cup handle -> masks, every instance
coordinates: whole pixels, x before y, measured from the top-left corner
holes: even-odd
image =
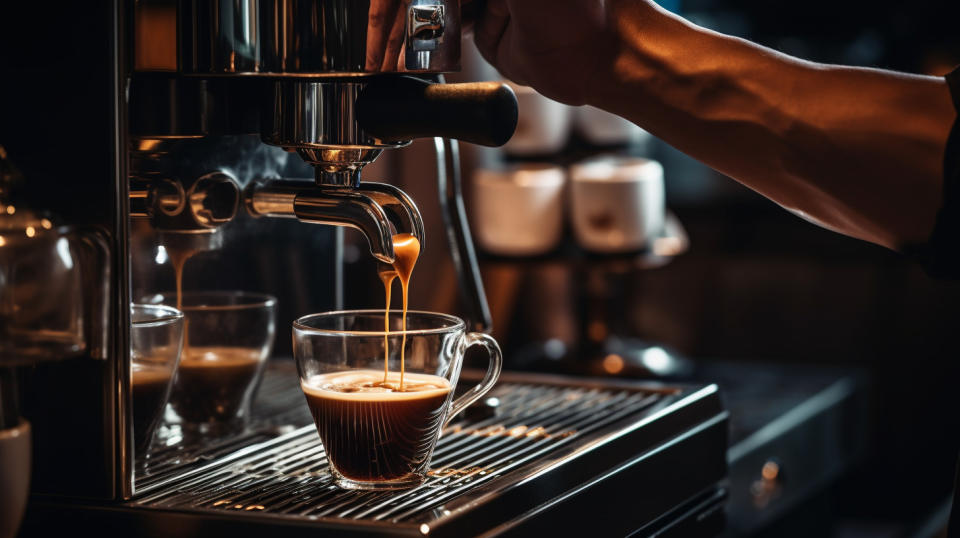
[[[476,401],[491,389],[499,377],[502,367],[502,354],[498,344],[491,336],[481,333],[471,332],[464,335],[466,344],[463,351],[474,345],[480,345],[487,349],[490,361],[488,368],[483,379],[469,391],[453,401],[450,411],[444,423],[445,428],[453,418],[469,405]]]

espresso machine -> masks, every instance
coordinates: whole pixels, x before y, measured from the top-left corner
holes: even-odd
[[[409,232],[425,243],[422,219],[414,201],[391,183],[361,181],[362,170],[386,149],[401,148],[415,138],[435,137],[442,205],[457,266],[471,305],[471,324],[482,329],[490,323],[459,193],[458,139],[489,145],[502,145],[512,134],[518,113],[511,89],[498,83],[442,84],[438,75],[458,69],[460,40],[459,2],[446,0],[387,1],[141,1],[114,2],[107,11],[87,5],[79,13],[19,19],[49,22],[32,38],[54,47],[99,46],[78,58],[57,49],[67,66],[52,67],[77,87],[92,62],[105,77],[92,100],[106,106],[97,122],[83,121],[84,132],[100,126],[110,143],[82,153],[88,156],[112,152],[98,171],[81,164],[69,181],[97,194],[97,207],[85,203],[83,219],[104,228],[113,240],[114,274],[108,328],[114,346],[96,383],[83,389],[103,391],[99,410],[87,409],[89,415],[111,417],[88,435],[103,439],[104,450],[93,451],[103,472],[98,480],[78,480],[66,472],[38,479],[34,491],[125,499],[135,493],[133,452],[130,448],[129,366],[126,352],[128,313],[125,305],[165,286],[170,272],[155,261],[159,248],[230,254],[253,227],[260,236],[291,229],[256,222],[280,217],[359,230],[377,261],[393,262],[392,234]],[[342,284],[342,236],[325,227],[310,227],[309,249],[321,250],[300,269],[314,273],[298,290],[312,309],[336,309]],[[4,138],[16,138],[10,150],[28,169],[33,152],[16,146],[32,128],[29,117],[5,121]],[[207,263],[204,272],[238,273],[241,281],[243,260]],[[77,33],[58,44],[48,33],[71,29]],[[14,100],[27,109],[28,94]],[[75,461],[76,468],[91,468],[88,463]]]
[[[359,245],[380,263],[393,262],[393,234],[442,235],[449,246],[470,330],[488,330],[490,318],[461,198],[458,140],[491,147],[510,139],[517,122],[517,99],[506,85],[488,82],[445,84],[442,75],[459,69],[462,17],[460,0],[115,0],[52,6],[23,2],[4,7],[0,18],[1,142],[29,180],[22,187],[24,197],[77,225],[98,231],[108,248],[102,282],[110,299],[103,304],[102,347],[30,371],[26,390],[48,404],[32,406],[35,441],[33,524],[45,520],[45,509],[139,522],[147,513],[183,523],[188,534],[202,531],[189,522],[197,510],[169,503],[168,492],[186,492],[217,465],[251,469],[243,458],[256,455],[275,469],[291,450],[314,450],[317,443],[298,388],[268,375],[260,389],[259,408],[272,428],[196,458],[183,468],[174,460],[154,474],[145,473],[134,452],[131,410],[130,304],[174,287],[170,253],[176,250],[195,253],[183,277],[194,288],[255,290],[276,295],[279,306],[276,357],[289,356],[289,321],[303,314],[354,306],[341,293],[351,278],[379,286],[375,273],[352,275],[344,258],[345,244]],[[424,506],[423,512],[390,515],[400,531],[425,534],[444,525],[453,533],[470,519],[495,525],[529,503],[561,497],[617,461],[643,462],[621,478],[627,484],[643,473],[685,464],[684,483],[651,505],[642,525],[660,529],[668,512],[714,530],[722,513],[726,418],[715,387],[603,387],[507,375],[503,393],[472,419],[485,424],[516,409],[524,430],[501,425],[488,435],[467,423],[444,435],[442,442],[458,443],[458,433],[482,443],[517,442],[520,455],[508,461],[494,453],[489,462],[430,478],[452,484],[439,501],[494,510],[441,510],[417,496],[398,502]],[[425,230],[418,205],[388,177],[368,178],[364,172],[385,150],[402,148],[416,138],[432,138],[436,157],[437,199],[445,229]],[[251,519],[268,504],[233,505],[220,498],[207,507],[246,512],[237,520],[212,518],[235,530],[250,524],[307,529],[311,524],[364,532],[385,531],[381,523],[352,525],[324,516]],[[298,470],[298,479],[314,480],[324,473]],[[295,487],[289,499],[317,494]],[[670,452],[653,449],[672,438]],[[525,444],[550,440],[532,452]],[[548,488],[533,477],[553,477]],[[564,463],[564,473],[546,473]],[[717,449],[701,457],[706,444]]]

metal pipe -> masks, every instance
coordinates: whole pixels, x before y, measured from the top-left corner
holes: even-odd
[[[467,322],[472,331],[488,333],[492,331],[492,320],[470,232],[462,197],[458,143],[455,139],[434,138],[438,169],[438,194],[448,242],[452,258],[460,285],[460,289],[468,311]]]
[[[376,183],[362,183],[356,188],[327,186],[301,180],[274,180],[263,183],[253,182],[244,195],[248,212],[254,216],[293,217],[305,222],[351,227],[359,230],[367,237],[371,252],[378,260],[388,263],[394,262],[392,237],[394,233],[404,232],[413,234],[424,244],[424,228],[419,210],[407,194],[394,186]]]
[[[312,191],[298,194],[294,202],[294,214],[301,221],[340,226],[352,227],[361,231],[367,238],[372,255],[381,261],[392,264],[394,260],[393,244],[392,240],[393,232],[389,219],[382,206],[365,194],[355,189],[325,188],[317,188]]]

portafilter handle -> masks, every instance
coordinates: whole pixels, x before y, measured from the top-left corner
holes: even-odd
[[[518,105],[514,92],[504,84],[493,82],[452,83],[433,83],[409,76],[394,76],[374,77],[360,92],[356,102],[358,124],[364,131],[386,142],[398,142],[427,137],[442,137],[493,147],[502,145],[510,139],[517,127]]]

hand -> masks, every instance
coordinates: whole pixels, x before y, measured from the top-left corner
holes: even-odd
[[[475,24],[475,41],[482,55],[499,70],[501,74],[517,83],[531,86],[548,97],[572,105],[584,104],[592,92],[591,85],[603,83],[606,73],[614,64],[616,48],[609,10],[604,0],[488,0],[484,9],[479,12]]]
[[[397,71],[402,63],[402,58],[406,24],[406,12],[409,2],[405,0],[371,0],[370,4],[366,42],[365,70],[369,72],[390,72]]]

